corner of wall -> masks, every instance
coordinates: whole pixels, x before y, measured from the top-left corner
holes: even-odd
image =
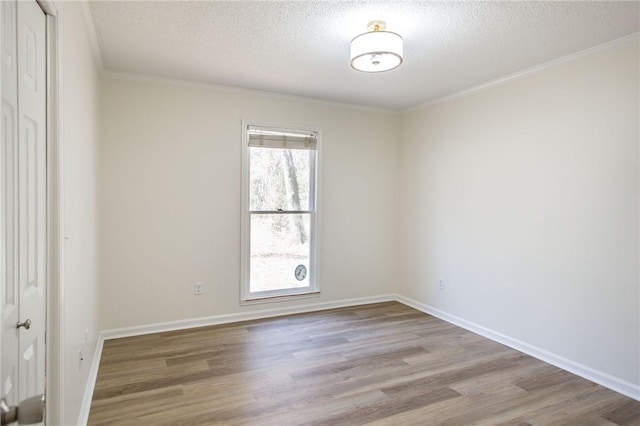
[[[90,43],[93,56],[98,72],[103,72],[104,70],[102,55],[96,29],[95,24],[91,10],[90,11],[89,0],[81,0],[82,10],[83,11],[84,23],[86,30],[88,39]]]

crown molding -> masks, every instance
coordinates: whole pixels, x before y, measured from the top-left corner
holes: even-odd
[[[401,111],[390,109],[386,109],[362,105],[346,103],[315,98],[296,95],[291,95],[253,89],[249,89],[233,86],[218,85],[212,83],[208,83],[142,74],[112,71],[106,69],[101,71],[101,75],[106,78],[137,81],[196,88],[205,90],[222,91],[279,99],[341,108],[393,115],[401,115]]]
[[[83,0],[80,2],[86,27],[87,31],[88,38],[91,48],[96,66],[100,72],[104,72],[101,49],[99,44],[94,20],[90,9],[88,0]]]
[[[110,78],[143,81],[197,88],[208,90],[226,91],[285,100],[302,102],[315,104],[398,116],[426,109],[462,97],[513,81],[543,70],[554,67],[581,57],[617,47],[640,40],[640,32],[638,32],[549,61],[458,91],[409,108],[401,109],[389,109],[329,100],[297,95],[284,94],[275,92],[187,80],[143,74],[114,71],[104,68],[101,51],[93,18],[89,7],[88,0],[82,0],[81,3],[89,38],[95,61],[101,75]]]
[[[640,33],[634,33],[629,35],[564,56],[499,78],[453,93],[401,111],[402,114],[410,113],[426,109],[438,105],[472,94],[519,79],[546,69],[551,68],[570,61],[602,51],[619,47],[628,43],[637,42],[640,38]]]

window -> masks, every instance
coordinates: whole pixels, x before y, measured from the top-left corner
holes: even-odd
[[[317,177],[319,136],[319,131],[266,126],[243,122],[242,275],[242,301],[315,293],[319,292],[317,266],[318,248],[318,181]]]

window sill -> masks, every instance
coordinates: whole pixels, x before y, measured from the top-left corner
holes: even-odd
[[[295,300],[311,298],[315,298],[320,296],[320,291],[314,291],[297,294],[284,295],[272,296],[265,296],[248,299],[239,301],[241,306],[247,306],[257,304],[262,304],[279,302]]]

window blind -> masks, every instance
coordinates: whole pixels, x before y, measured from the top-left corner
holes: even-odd
[[[288,149],[317,150],[317,134],[314,132],[308,132],[292,130],[279,131],[271,128],[254,126],[248,126],[248,147],[255,147]]]

